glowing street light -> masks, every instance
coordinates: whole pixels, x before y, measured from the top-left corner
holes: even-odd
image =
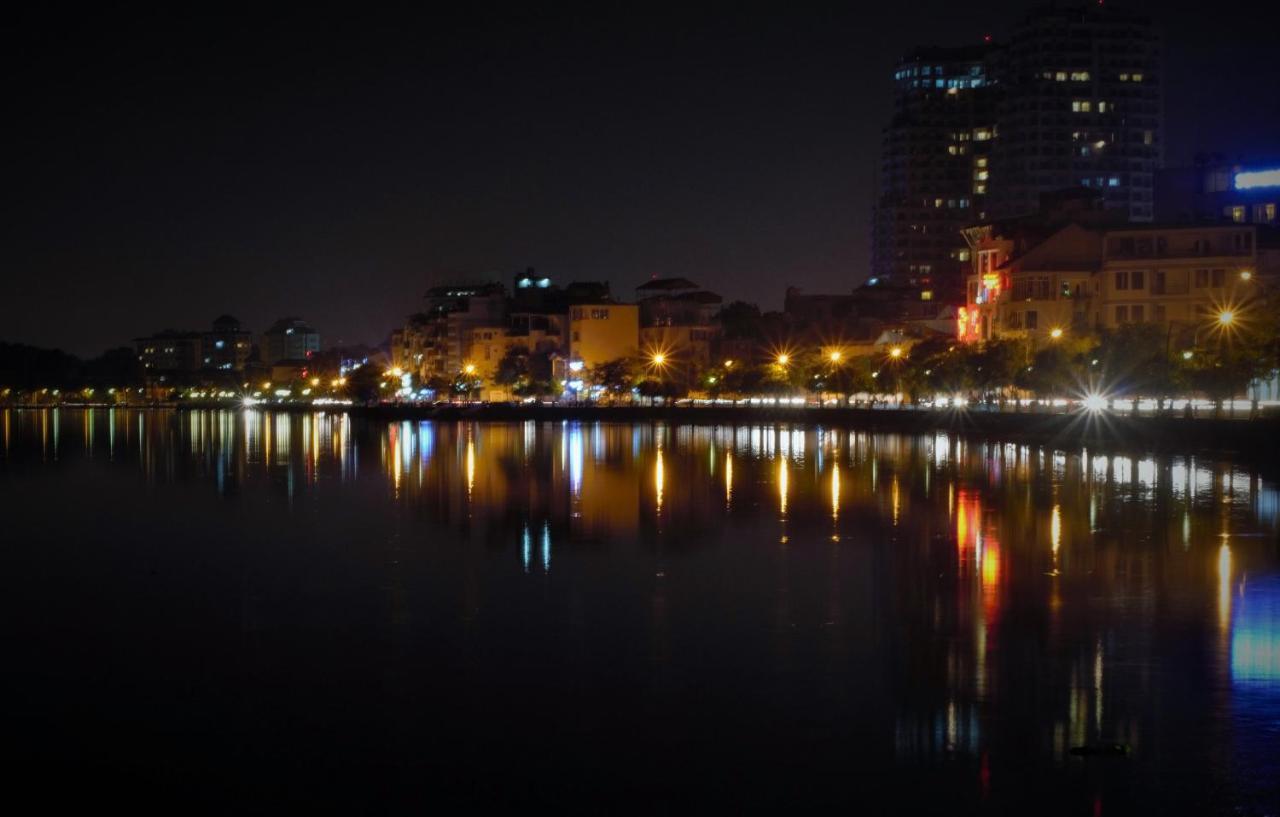
[[[1063,335],[1063,330],[1059,327],[1054,327],[1050,332],[1050,337],[1055,340],[1060,339]]]
[[[731,369],[734,364],[734,360],[730,359],[726,359],[724,362],[724,369]]]
[[[837,350],[833,350],[828,354],[829,360],[833,363],[839,363],[843,357],[841,352]]]
[[[896,346],[889,349],[889,356],[894,359],[898,359],[902,357],[903,351],[901,347]]]
[[[1252,277],[1252,271],[1248,270],[1242,270],[1239,275],[1240,279],[1243,281],[1250,281]]]
[[[661,352],[657,352],[651,355],[651,362],[656,366],[664,366],[666,362],[666,355]]]
[[[784,352],[785,353],[780,353],[776,356],[776,360],[777,364],[781,366],[785,366],[789,364],[790,359],[790,355]]]
[[[1232,325],[1235,319],[1235,315],[1233,311],[1229,309],[1220,312],[1217,317],[1218,324],[1223,327],[1228,327]]]
[[[463,372],[468,375],[472,375],[476,373],[476,368],[474,364],[466,364],[463,369]]]

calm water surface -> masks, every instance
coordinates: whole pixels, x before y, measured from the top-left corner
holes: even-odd
[[[0,454],[7,740],[11,792],[36,789],[48,803],[89,793],[103,803],[180,804],[194,810],[396,812],[482,803],[524,809],[553,803],[562,811],[848,810],[867,813],[1280,813],[1280,497],[1273,482],[1233,462],[1021,446],[943,436],[900,436],[821,428],[641,424],[360,422],[339,414],[3,410]],[[1125,743],[1126,757],[1076,757],[1073,746]]]

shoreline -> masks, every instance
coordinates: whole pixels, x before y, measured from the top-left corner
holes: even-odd
[[[692,425],[746,425],[781,424],[890,433],[948,432],[1008,441],[1068,447],[1096,446],[1154,453],[1203,453],[1226,454],[1258,461],[1280,461],[1280,419],[1185,418],[1181,416],[1133,416],[1114,412],[1059,414],[1003,411],[784,406],[638,406],[483,404],[324,406],[293,404],[261,404],[254,409],[290,413],[345,413],[355,418],[392,421],[411,420],[497,422],[657,422]],[[122,405],[5,406],[21,410],[113,408],[136,410],[240,410],[240,406],[195,401],[169,405]]]

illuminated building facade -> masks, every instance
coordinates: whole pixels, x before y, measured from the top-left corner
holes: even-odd
[[[1087,226],[1074,221],[1049,229],[997,222],[965,231],[976,258],[968,282],[968,299],[959,319],[960,336],[967,341],[1024,336],[1037,343],[1051,342],[1067,334],[1117,328],[1127,324],[1151,323],[1166,328],[1171,338],[1191,342],[1198,330],[1217,321],[1221,315],[1242,310],[1280,275],[1280,242],[1272,229],[1245,224]]]
[[[596,303],[575,304],[569,308],[569,358],[571,366],[578,363],[588,368],[622,358],[635,358],[639,353],[639,307],[634,304],[627,304],[610,301],[603,301]]]
[[[683,278],[654,278],[636,288],[640,323],[640,347],[643,353],[650,355],[659,354],[676,364],[681,372],[690,376],[710,365],[714,348],[721,334],[717,318],[723,301],[721,296]]]

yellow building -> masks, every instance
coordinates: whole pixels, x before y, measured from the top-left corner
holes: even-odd
[[[500,363],[507,353],[514,339],[509,336],[507,327],[494,325],[475,327],[469,330],[463,362],[463,374],[473,375],[482,381],[480,398],[486,400],[510,399],[509,389],[495,383]]]
[[[574,363],[580,362],[588,368],[613,360],[638,356],[640,348],[639,321],[639,311],[637,305],[606,302],[595,304],[579,304],[571,307],[569,317],[569,359]]]
[[[972,227],[964,232],[973,252],[973,271],[967,282],[967,303],[958,315],[959,335],[964,340],[1023,337],[1039,343],[1071,333],[1091,332],[1136,323],[1156,323],[1172,333],[1191,333],[1225,311],[1236,310],[1256,296],[1263,281],[1280,274],[1280,251],[1258,245],[1275,239],[1255,226],[1224,223],[1170,226],[1140,225],[1106,228],[1071,223],[1049,230],[1028,221]]]

